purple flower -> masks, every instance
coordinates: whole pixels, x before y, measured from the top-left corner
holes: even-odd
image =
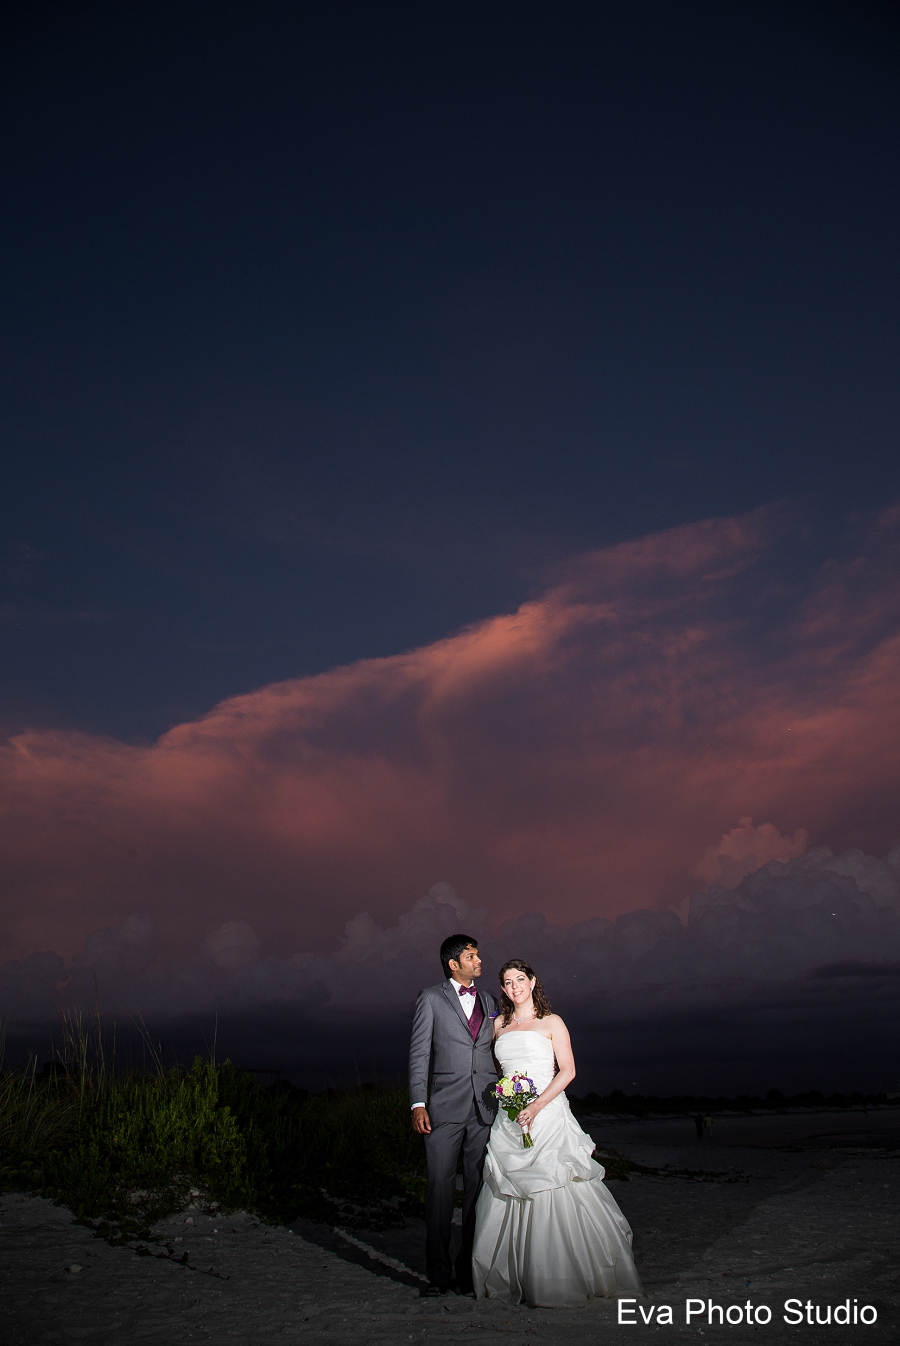
[[[522,1085],[521,1081],[517,1080],[514,1085],[514,1093],[522,1093]]]

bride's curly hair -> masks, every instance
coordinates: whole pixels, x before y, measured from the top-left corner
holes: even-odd
[[[532,995],[536,1019],[552,1015],[552,1008],[542,984],[529,964],[519,959],[513,959],[506,962],[500,970],[499,979],[502,986],[505,975],[510,969],[520,971],[535,982]],[[505,1028],[513,1017],[515,1005],[501,988],[500,1002],[501,1026]]]

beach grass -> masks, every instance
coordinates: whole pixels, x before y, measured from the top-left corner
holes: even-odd
[[[48,1087],[48,1082],[38,1075],[33,1067],[21,1073],[7,1073],[0,1075],[0,1172],[4,1160],[8,1163],[17,1158],[23,1159],[31,1155],[46,1154],[61,1146],[72,1135],[77,1116],[77,1101],[71,1090]]]

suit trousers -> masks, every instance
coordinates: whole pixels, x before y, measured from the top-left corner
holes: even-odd
[[[425,1139],[427,1167],[427,1182],[425,1200],[426,1240],[426,1268],[429,1282],[447,1287],[451,1280],[450,1240],[458,1162],[462,1154],[463,1181],[462,1244],[456,1261],[455,1278],[461,1290],[472,1288],[472,1252],[475,1228],[475,1205],[481,1188],[485,1154],[491,1128],[479,1115],[473,1095],[468,1116],[464,1122],[445,1122],[435,1125]]]

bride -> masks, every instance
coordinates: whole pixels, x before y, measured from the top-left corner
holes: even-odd
[[[473,1263],[475,1294],[535,1306],[572,1306],[592,1296],[642,1291],[631,1251],[632,1230],[603,1181],[604,1169],[592,1159],[593,1143],[573,1119],[564,1090],[576,1075],[568,1031],[560,1016],[553,1014],[542,985],[529,965],[514,958],[500,970],[501,1006],[494,1023],[494,1052],[504,1076],[519,1071],[531,1078],[539,1095],[512,1123],[501,1107],[493,1124],[484,1167],[484,1183],[477,1202]],[[533,1147],[523,1146],[523,1130],[530,1132]]]

